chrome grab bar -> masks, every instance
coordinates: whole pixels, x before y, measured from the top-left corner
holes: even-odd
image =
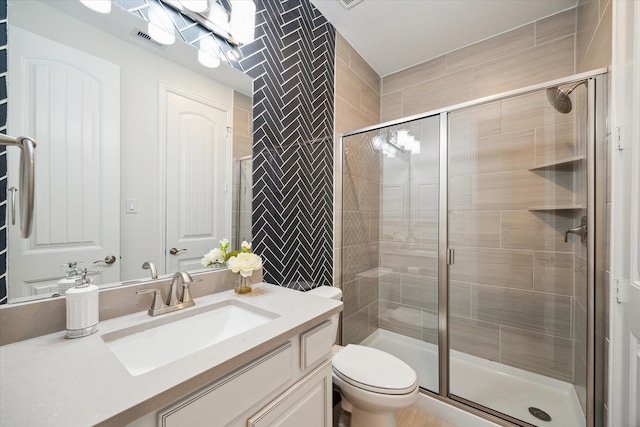
[[[28,137],[12,137],[4,134],[0,134],[0,145],[11,146],[16,146],[21,149],[19,182],[20,194],[21,234],[23,238],[27,238],[31,235],[33,222],[34,198],[35,162],[35,152],[36,142]]]

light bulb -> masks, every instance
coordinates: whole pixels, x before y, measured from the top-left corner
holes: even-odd
[[[407,147],[407,149],[411,151],[412,154],[420,154],[420,140],[419,140],[412,135],[410,135],[410,143]]]
[[[231,0],[231,6],[232,6],[230,22],[231,34],[239,43],[244,44],[252,42],[255,37],[255,16],[256,6],[252,0]]]
[[[212,3],[209,8],[207,12],[208,19],[216,25],[226,32],[230,34],[229,14],[228,11],[217,3]]]
[[[215,41],[211,37],[207,37],[200,41],[200,47],[198,51],[198,61],[204,66],[210,68],[217,68],[220,64],[220,59],[217,46]]]
[[[173,29],[173,23],[170,18],[160,6],[154,4],[149,6],[149,19],[148,28],[149,36],[156,41],[165,45],[172,45],[175,41],[175,37]]]
[[[209,5],[208,4],[208,0],[181,0],[181,4],[186,8],[194,12],[195,12],[199,13],[204,12],[208,9]]]
[[[105,14],[110,13],[111,9],[111,0],[79,0],[83,5],[97,12]]]
[[[398,145],[403,148],[407,147],[409,140],[408,138],[409,134],[408,130],[401,130],[403,129],[396,131],[397,137],[397,145]]]

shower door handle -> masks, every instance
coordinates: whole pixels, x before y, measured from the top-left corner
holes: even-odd
[[[587,218],[588,217],[584,216],[581,219],[581,223],[580,225],[573,228],[568,229],[565,233],[565,237],[564,239],[565,243],[568,242],[568,235],[570,234],[574,234],[580,236],[582,244],[586,242],[587,230]]]

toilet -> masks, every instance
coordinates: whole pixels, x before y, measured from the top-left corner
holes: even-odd
[[[344,410],[351,413],[351,427],[396,427],[395,412],[410,406],[417,400],[419,390],[416,372],[407,364],[393,355],[371,347],[350,344],[334,353],[332,360],[333,368],[333,384],[338,387],[342,398],[341,405]],[[320,286],[307,292],[315,295],[340,300],[343,295],[339,288],[327,286]],[[337,332],[338,314],[333,319]]]

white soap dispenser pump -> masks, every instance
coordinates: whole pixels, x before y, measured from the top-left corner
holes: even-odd
[[[66,277],[60,279],[57,283],[57,295],[64,296],[67,290],[68,290],[76,285],[76,281],[80,278],[80,270],[77,268],[78,262],[74,261],[70,261],[60,266],[68,268],[66,273]]]
[[[78,338],[90,335],[98,331],[99,313],[99,290],[98,286],[90,284],[90,280],[87,277],[88,270],[85,268],[80,271],[80,278],[76,280],[75,286],[65,292],[66,302],[66,331],[65,338]]]

